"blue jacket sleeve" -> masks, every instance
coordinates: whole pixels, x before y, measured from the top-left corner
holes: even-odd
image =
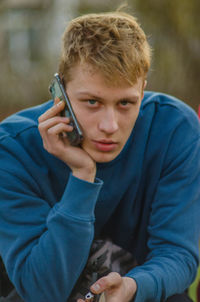
[[[194,279],[198,263],[199,220],[200,214],[200,139],[196,139],[193,143],[188,146],[178,154],[171,149],[168,156],[165,170],[161,176],[152,206],[149,223],[148,231],[149,235],[148,246],[150,251],[144,264],[133,269],[127,275],[135,279],[138,287],[134,302],[155,302],[164,301],[170,296],[177,293],[182,293]],[[179,146],[172,143],[172,148],[180,151]]]
[[[50,302],[66,302],[68,297],[86,262],[91,244],[93,239],[94,227],[94,209],[98,195],[102,185],[102,181],[98,180],[94,183],[90,183],[76,178],[70,175],[69,180],[61,200],[52,207],[50,207],[50,203],[42,199],[33,189],[37,182],[27,173],[27,169],[18,164],[14,161],[9,163],[13,166],[13,172],[4,169],[3,161],[1,161],[0,176],[0,253],[4,261],[9,277],[15,286],[18,292],[25,301]],[[3,151],[0,154],[2,159],[4,158]]]

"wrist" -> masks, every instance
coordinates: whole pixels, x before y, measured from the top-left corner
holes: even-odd
[[[89,168],[90,167],[79,169],[75,169],[72,171],[72,175],[80,179],[90,182],[94,182],[96,174],[96,164],[95,167]]]
[[[123,277],[123,278],[125,282],[125,289],[128,295],[129,301],[132,301],[136,293],[137,287],[136,281],[132,278],[128,277]]]

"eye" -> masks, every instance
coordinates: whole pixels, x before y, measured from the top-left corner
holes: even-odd
[[[128,109],[132,103],[128,100],[121,100],[119,103],[119,105],[120,107],[126,109],[124,108]]]
[[[134,100],[125,99],[123,101],[122,99],[119,103],[119,106],[124,109],[127,109],[132,108],[130,107],[137,104],[137,100],[135,101],[136,100],[132,101]]]
[[[87,100],[88,104],[94,106],[98,104],[99,103],[95,100],[93,99],[89,99],[91,100]]]
[[[121,102],[120,100],[120,105],[125,106],[126,106],[131,102],[129,102],[126,100],[122,100]]]
[[[90,105],[96,105],[97,103],[97,101],[93,99],[89,99],[88,102]]]

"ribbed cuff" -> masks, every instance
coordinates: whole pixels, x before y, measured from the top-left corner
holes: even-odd
[[[103,181],[97,178],[96,178],[94,183],[85,181],[78,178],[70,174],[68,182],[65,190],[61,200],[58,207],[59,212],[63,211],[63,214],[70,215],[77,218],[82,219],[94,219],[94,211],[97,199],[98,199],[99,193],[103,185]]]
[[[135,294],[134,302],[154,301],[156,301],[157,292],[157,288],[156,283],[154,279],[150,273],[142,271],[133,271],[137,269],[134,269],[127,274],[126,273],[126,277],[128,277],[132,278],[136,281],[137,287],[136,296]]]

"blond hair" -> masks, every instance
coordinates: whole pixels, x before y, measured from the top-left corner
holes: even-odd
[[[133,16],[123,12],[110,12],[112,13],[89,14],[73,19],[67,27],[63,35],[63,40],[62,49],[59,67],[59,73],[66,83],[71,79],[70,69],[74,67],[79,63],[82,64],[90,64],[96,70],[101,72],[107,81],[117,84],[123,79],[132,85],[136,83],[137,80],[140,76],[145,78],[150,66],[151,50],[144,32]]]

